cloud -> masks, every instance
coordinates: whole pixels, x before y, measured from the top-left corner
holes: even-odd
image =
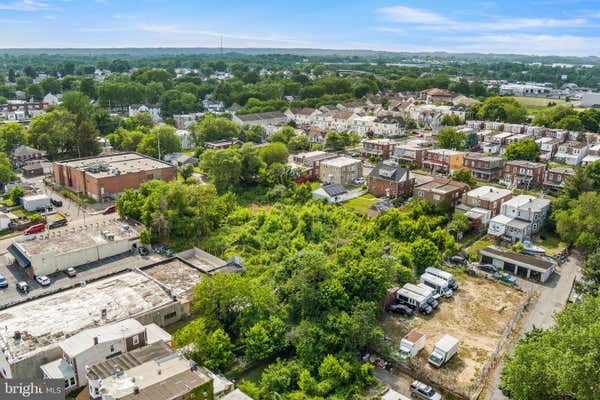
[[[393,6],[389,7],[385,7],[375,10],[379,13],[382,14],[387,18],[395,22],[418,24],[444,24],[448,22],[447,18],[437,13],[426,10],[401,6]]]
[[[7,3],[0,3],[0,10],[17,11],[25,11],[29,12],[43,10],[48,9],[49,5],[45,2],[33,0],[18,0],[13,2]]]
[[[449,18],[437,13],[427,10],[401,6],[395,6],[391,7],[377,8],[376,12],[385,16],[385,18],[393,22],[415,25],[417,29],[424,30],[461,32],[476,32],[497,31],[514,32],[530,30],[554,28],[574,28],[588,26],[590,22],[585,18],[556,19],[552,18],[507,18],[495,17],[485,20],[479,19],[464,21]],[[393,32],[394,27],[380,27],[375,29],[382,31]],[[483,3],[489,6],[494,2]]]
[[[179,35],[202,36],[221,37],[229,39],[234,39],[247,41],[264,42],[298,43],[299,44],[306,43],[295,38],[287,36],[268,34],[270,35],[255,35],[237,34],[225,33],[216,31],[208,30],[191,29],[173,25],[149,24],[138,24],[135,28],[140,31],[151,33],[156,33],[166,35]]]
[[[458,43],[448,45],[449,51],[492,53],[514,53],[518,54],[579,56],[600,55],[600,37],[592,37],[572,35],[528,34],[509,34],[497,34],[476,36],[445,38],[446,42],[453,42]]]

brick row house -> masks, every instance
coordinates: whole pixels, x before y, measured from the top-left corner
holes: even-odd
[[[415,183],[415,179],[408,169],[399,167],[393,160],[380,161],[377,166],[371,171],[368,177],[368,192],[378,197],[384,196],[388,198],[399,198],[412,193]]]
[[[504,165],[502,181],[507,185],[513,187],[519,187],[528,188],[537,187],[542,185],[545,177],[545,172],[546,168],[545,164],[535,162],[519,160],[515,160],[511,161],[506,161]]]
[[[502,178],[504,162],[503,158],[494,156],[489,156],[479,153],[467,153],[464,157],[463,167],[470,169],[472,174],[476,179],[489,182]]]

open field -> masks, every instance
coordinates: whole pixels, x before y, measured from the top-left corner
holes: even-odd
[[[566,101],[561,99],[542,98],[532,97],[527,97],[515,96],[515,99],[530,111],[536,111],[545,108],[547,108],[549,103],[554,103],[557,105],[567,105]]]
[[[366,214],[370,206],[371,206],[379,201],[376,197],[370,194],[365,194],[365,195],[355,198],[343,203],[343,207],[348,209],[359,213]]]
[[[397,348],[402,337],[413,328],[427,336],[425,347],[414,360],[414,365],[419,375],[428,377],[431,381],[460,393],[466,394],[470,393],[481,369],[495,350],[505,329],[526,297],[525,293],[490,280],[462,275],[458,277],[461,286],[452,299],[443,299],[437,310],[429,316],[418,315],[410,319],[387,314],[382,323],[385,334],[390,337],[393,346]],[[426,360],[432,351],[435,343],[446,333],[459,339],[461,343],[458,354],[446,365],[439,369],[431,367]]]

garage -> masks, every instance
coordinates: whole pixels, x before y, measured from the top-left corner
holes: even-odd
[[[479,253],[482,263],[490,263],[512,274],[520,277],[539,281],[541,283],[546,282],[555,271],[555,263],[543,258],[522,254],[507,250],[494,246],[490,246],[479,250]]]

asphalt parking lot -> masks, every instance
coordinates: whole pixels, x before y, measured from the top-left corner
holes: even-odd
[[[52,283],[46,287],[42,287],[34,280],[29,279],[23,268],[17,265],[12,265],[6,266],[6,257],[1,257],[0,264],[0,274],[6,277],[8,284],[7,288],[0,289],[0,307],[4,306],[46,293],[52,292],[60,289],[65,288],[127,269],[142,267],[162,259],[163,258],[155,253],[151,253],[147,256],[143,257],[136,253],[130,253],[128,252],[91,263],[85,264],[76,268],[77,274],[75,277],[70,277],[64,272],[58,272],[48,276]],[[26,281],[30,289],[28,293],[23,293],[17,290],[16,285],[20,281]]]

